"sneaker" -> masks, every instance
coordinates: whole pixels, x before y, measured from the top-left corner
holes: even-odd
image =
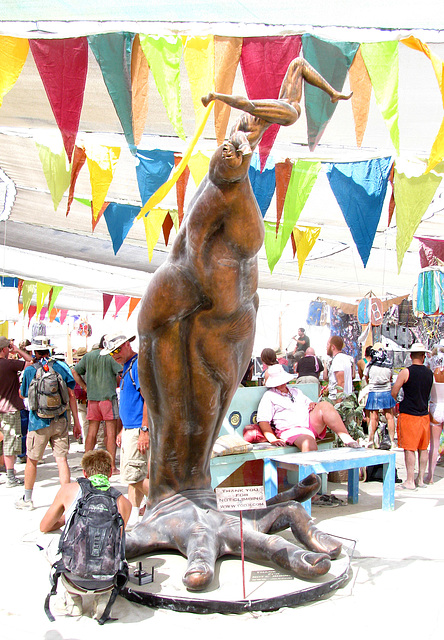
[[[25,500],[23,495],[22,497],[18,499],[15,503],[15,508],[30,511],[35,509],[32,500],[26,501]]]
[[[102,616],[109,601],[110,597],[110,591],[97,595],[94,598],[93,607],[92,612],[93,610],[93,618],[98,621]]]
[[[23,480],[16,477],[11,478],[9,477],[8,476],[6,483],[6,488],[13,488],[18,486],[22,486],[24,483],[24,481]]]

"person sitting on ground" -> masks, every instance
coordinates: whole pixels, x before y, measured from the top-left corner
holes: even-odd
[[[70,482],[59,489],[52,504],[47,511],[40,524],[40,530],[44,533],[48,533],[63,527],[73,513],[76,506],[83,493],[78,482]],[[96,592],[88,590],[70,581],[63,573],[61,579],[66,591],[63,595],[59,606],[65,615],[74,616],[80,616],[83,612],[83,606],[82,595],[95,593],[93,609],[95,618],[99,620],[109,599],[112,586]],[[113,461],[111,455],[105,450],[90,450],[83,455],[81,463],[84,477],[90,480],[93,487],[106,491],[111,487],[109,479],[112,475],[113,467]],[[125,527],[131,513],[131,503],[121,493],[116,501],[118,510],[123,520]],[[56,557],[50,558],[51,554],[55,555],[55,550],[52,545],[48,545],[47,556],[52,564]]]
[[[316,383],[318,386],[318,394],[320,389],[320,384],[319,377],[324,368],[324,367],[320,359],[315,355],[315,351],[312,347],[308,347],[305,352],[305,354],[295,365],[294,372],[299,375],[295,384],[312,383]]]
[[[365,370],[364,375],[368,383],[369,391],[365,409],[370,412],[370,417],[369,440],[368,447],[373,449],[375,445],[374,440],[379,421],[379,412],[383,411],[385,415],[387,423],[387,427],[392,447],[394,446],[395,430],[394,419],[394,409],[396,402],[391,395],[391,384],[393,372],[393,360],[383,348],[382,343],[376,343],[371,352],[371,360]]]
[[[259,405],[257,415],[257,421],[267,441],[276,446],[295,445],[303,452],[317,450],[316,438],[323,439],[326,434],[327,425],[346,446],[356,448],[360,446],[349,434],[339,414],[331,403],[324,401],[318,403],[312,402],[298,388],[286,386],[295,376],[286,372],[281,365],[276,364],[268,367],[268,377],[265,384],[269,389],[263,396]]]

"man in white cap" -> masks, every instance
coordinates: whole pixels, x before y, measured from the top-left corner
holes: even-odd
[[[122,481],[128,483],[128,498],[132,505],[132,511],[127,527],[131,527],[138,523],[140,505],[144,495],[148,495],[149,483],[148,479],[149,467],[149,441],[148,418],[146,406],[140,391],[138,371],[138,354],[132,349],[131,342],[135,339],[135,335],[129,338],[122,333],[105,335],[104,342],[104,347],[100,352],[102,356],[110,354],[118,364],[123,366],[121,377],[119,399],[119,412],[123,428],[117,436],[117,445],[121,447],[120,476]]]
[[[287,383],[293,379],[294,375],[287,373],[280,364],[268,367],[268,377],[264,385],[270,389],[263,396],[258,408],[257,421],[267,441],[276,446],[295,445],[303,452],[317,450],[316,438],[324,439],[327,426],[333,431],[346,446],[356,448],[360,445],[350,436],[339,414],[331,403],[324,401],[318,403],[312,402],[296,387],[288,387]]]
[[[397,425],[398,433],[398,446],[404,449],[404,454],[407,477],[405,482],[397,488],[401,489],[414,490],[418,487],[422,488],[427,486],[424,481],[424,475],[426,470],[428,457],[428,448],[430,437],[430,422],[428,408],[430,394],[433,382],[433,372],[424,365],[425,355],[427,350],[422,343],[418,342],[412,345],[410,352],[412,364],[408,367],[401,370],[391,390],[392,397],[396,400],[401,387],[404,393],[404,398],[399,404],[399,413]],[[418,452],[418,475],[415,483],[415,456]]]

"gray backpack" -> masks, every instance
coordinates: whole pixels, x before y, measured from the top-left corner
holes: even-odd
[[[52,361],[48,360],[43,363],[39,362],[33,365],[36,370],[36,374],[30,384],[28,392],[29,409],[33,411],[41,418],[51,419],[62,415],[66,410],[69,403],[69,397],[68,388],[66,383],[58,372],[54,370]]]

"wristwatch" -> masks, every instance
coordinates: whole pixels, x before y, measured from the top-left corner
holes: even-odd
[[[143,432],[148,432],[149,430],[150,429],[146,426],[143,426],[139,429]]]

